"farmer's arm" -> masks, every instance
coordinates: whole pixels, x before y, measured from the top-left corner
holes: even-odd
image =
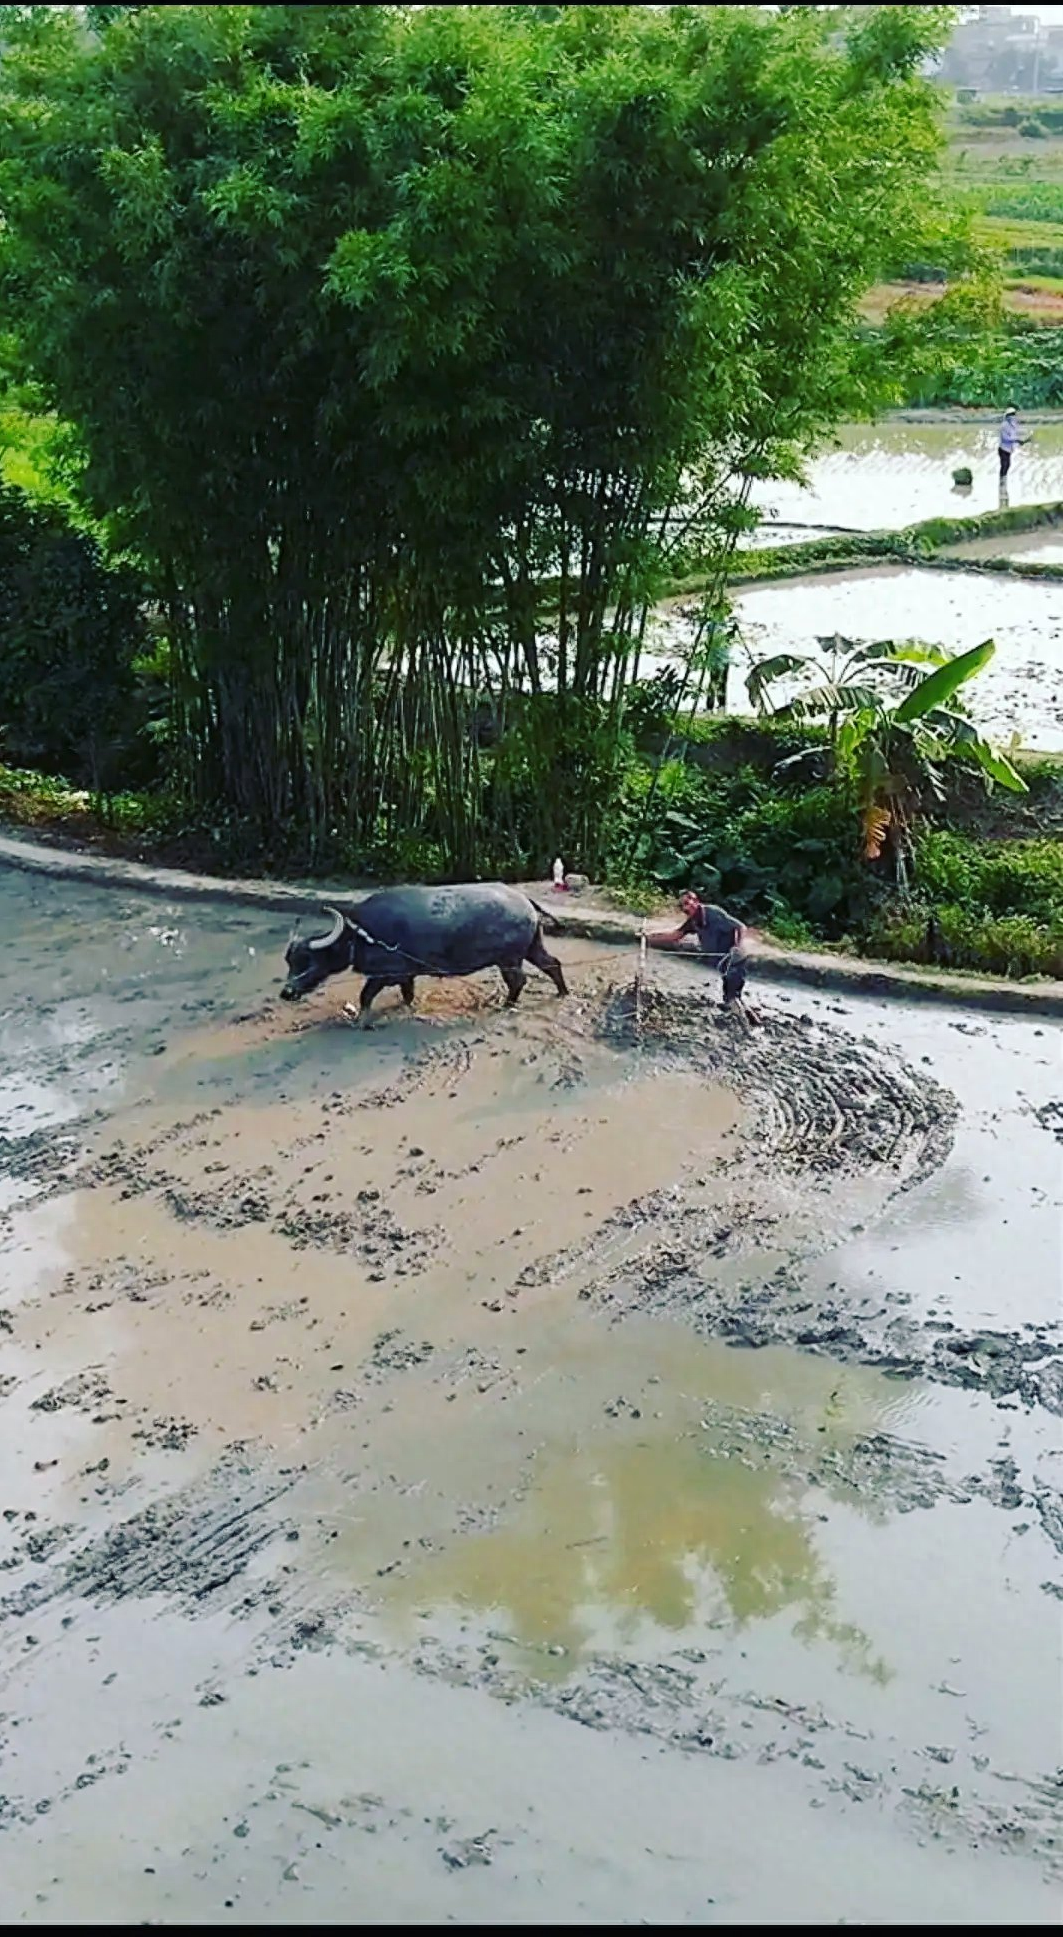
[[[654,947],[665,948],[676,946],[685,938],[694,932],[695,924],[689,917],[683,924],[673,931],[653,933],[647,936],[647,944]]]

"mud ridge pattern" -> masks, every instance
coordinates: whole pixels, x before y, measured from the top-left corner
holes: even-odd
[[[72,1529],[52,1529],[52,1538],[42,1551],[40,1536],[30,1535],[8,1565],[54,1563],[35,1574],[0,1601],[0,1621],[22,1617],[58,1599],[71,1596],[98,1603],[162,1594],[190,1613],[218,1599],[231,1606],[231,1590],[253,1559],[277,1537],[286,1524],[275,1506],[291,1492],[293,1478],[256,1479],[232,1450],[207,1480],[164,1501],[152,1503],[60,1559]]]
[[[758,1156],[791,1173],[860,1173],[885,1167],[896,1174],[900,1188],[910,1188],[940,1168],[952,1146],[958,1108],[952,1094],[870,1040],[818,1025],[810,1017],[785,1018],[766,1012],[757,1027],[747,1033],[735,1016],[722,1013],[715,1004],[650,987],[643,991],[637,1009],[634,989],[618,990],[605,1005],[599,1026],[607,1041],[671,1056],[738,1092],[755,1113]]]

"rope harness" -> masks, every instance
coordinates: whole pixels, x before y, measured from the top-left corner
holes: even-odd
[[[435,976],[445,977],[458,975],[459,971],[437,968],[401,945],[388,943],[375,937],[348,916],[344,919],[350,932],[372,947],[381,949],[393,954],[401,954],[406,960],[416,964]]]
[[[374,948],[382,950],[394,955],[401,955],[404,959],[437,978],[451,978],[462,979],[469,971],[438,966],[420,957],[403,944],[391,944],[373,935],[349,916],[344,916],[345,927],[355,936]],[[596,958],[589,958],[579,958],[586,962]]]
[[[400,944],[389,944],[373,936],[358,924],[347,918],[348,925],[352,932],[369,945],[403,957],[435,977],[442,979],[452,978],[461,979],[467,975],[467,971],[436,967]],[[636,982],[636,999],[638,1018],[641,1027],[641,997],[647,974],[647,939],[644,928],[638,943],[639,955]],[[739,952],[737,945],[722,955],[699,949],[700,957],[707,963],[716,966],[722,976],[726,976]],[[600,960],[596,953],[592,956],[568,958],[561,965],[566,968],[584,965]]]
[[[414,953],[402,944],[391,944],[373,935],[351,917],[344,916],[345,926],[352,934],[370,946],[404,958],[434,977],[442,979],[464,979],[469,971],[439,967]],[[639,939],[635,991],[636,1030],[642,1032],[642,996],[647,976],[647,957],[648,941],[644,920]],[[702,959],[717,966],[721,975],[725,977],[739,953],[740,944],[736,944],[723,954],[698,949]],[[568,967],[585,965],[600,959],[597,954],[593,956],[570,958],[562,965]]]

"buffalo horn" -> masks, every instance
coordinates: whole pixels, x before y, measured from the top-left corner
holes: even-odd
[[[311,950],[319,950],[329,947],[339,940],[345,925],[345,918],[342,913],[332,907],[326,906],[324,911],[333,918],[333,926],[329,933],[322,937],[310,941],[308,945]]]

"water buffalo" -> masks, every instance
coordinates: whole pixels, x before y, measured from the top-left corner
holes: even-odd
[[[400,887],[377,892],[358,905],[355,914],[326,908],[333,924],[327,934],[311,940],[294,939],[285,952],[289,975],[281,992],[283,999],[296,1000],[334,974],[350,969],[365,976],[358,1009],[364,1019],[378,993],[388,985],[399,985],[406,1003],[412,1005],[416,975],[467,975],[491,966],[498,968],[507,987],[509,1004],[516,1003],[527,979],[521,964],[528,960],[552,979],[560,997],[568,994],[560,963],[544,948],[541,910],[516,888],[500,884],[473,884],[437,887]]]

